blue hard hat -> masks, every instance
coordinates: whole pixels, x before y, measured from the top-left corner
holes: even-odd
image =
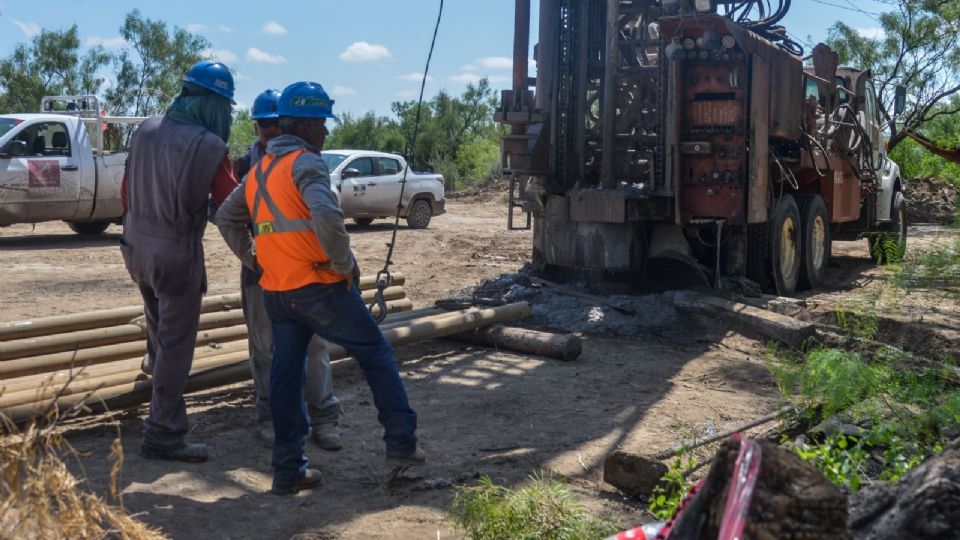
[[[233,103],[235,86],[233,77],[229,69],[225,64],[208,60],[203,60],[193,65],[184,77],[183,81],[204,88],[227,98]]]
[[[273,89],[268,89],[257,96],[254,101],[251,111],[251,118],[255,120],[262,119],[270,119],[278,117],[278,102],[281,96],[280,91]]]
[[[334,102],[319,83],[311,82],[296,82],[285,88],[280,97],[277,109],[278,115],[282,117],[311,118],[329,118],[338,119],[332,112]]]

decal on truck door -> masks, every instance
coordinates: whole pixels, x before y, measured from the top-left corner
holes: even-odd
[[[29,180],[29,188],[51,188],[60,187],[60,163],[56,160],[28,160]]]

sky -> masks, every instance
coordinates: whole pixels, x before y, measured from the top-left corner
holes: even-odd
[[[0,56],[8,56],[17,44],[27,41],[42,29],[65,29],[76,23],[84,45],[100,44],[112,51],[125,45],[118,32],[126,13],[136,8],[149,18],[161,20],[204,36],[211,44],[209,55],[228,64],[237,74],[237,102],[248,107],[259,92],[301,80],[319,81],[336,100],[335,111],[361,114],[369,110],[388,115],[392,101],[416,99],[440,0],[331,0],[254,2],[249,0],[218,2],[206,0],[50,0],[39,2],[0,0]],[[459,94],[467,84],[487,75],[495,88],[510,87],[514,0],[446,0],[427,88],[427,98],[442,89]],[[890,7],[878,0],[795,0],[784,23],[795,38],[811,45],[825,38],[827,29],[838,19],[871,36],[880,32],[876,14]],[[536,41],[537,0],[533,0],[532,41]]]

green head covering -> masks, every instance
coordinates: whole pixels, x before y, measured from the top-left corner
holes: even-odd
[[[191,83],[183,83],[188,92],[183,92],[171,104],[166,114],[170,118],[183,123],[204,127],[219,137],[226,143],[229,138],[232,121],[232,109],[230,101],[224,97],[205,90]]]

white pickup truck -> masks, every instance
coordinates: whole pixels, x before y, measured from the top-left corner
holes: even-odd
[[[101,234],[112,223],[119,223],[122,216],[121,187],[127,153],[123,152],[104,152],[104,131],[109,125],[141,123],[145,118],[103,116],[99,101],[95,96],[52,96],[43,98],[40,113],[0,115],[0,226],[60,220],[65,221],[76,233],[88,235]]]
[[[375,219],[395,216],[400,197],[404,171],[408,166],[400,155],[364,150],[332,150],[321,152],[330,172],[331,184],[338,192],[343,213],[358,225],[367,226]],[[444,180],[442,175],[408,171],[406,179],[400,216],[405,218],[410,228],[422,229],[428,226],[433,216],[443,214],[445,210]]]

